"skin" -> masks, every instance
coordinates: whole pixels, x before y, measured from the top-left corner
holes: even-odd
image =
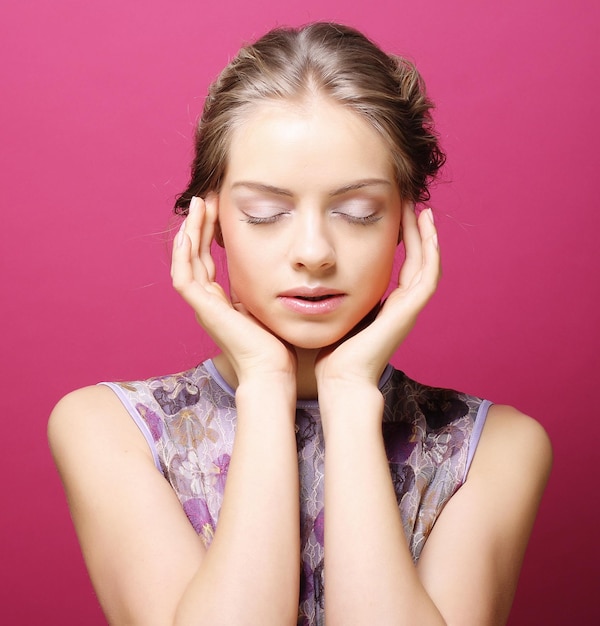
[[[147,444],[109,388],[80,389],[61,401],[51,416],[49,434],[91,578],[111,624],[229,624],[295,624],[298,599],[299,544],[298,477],[294,432],[294,409],[298,397],[318,397],[327,449],[325,482],[326,608],[327,625],[505,624],[525,548],[551,464],[550,442],[538,423],[509,407],[492,407],[467,480],[441,514],[415,567],[402,530],[381,433],[383,399],[376,385],[387,361],[411,330],[418,315],[435,290],[440,274],[438,239],[430,210],[417,215],[397,190],[386,144],[364,121],[337,105],[316,97],[308,102],[259,105],[232,137],[227,171],[220,193],[193,200],[173,248],[172,283],[222,350],[214,364],[236,391],[238,426],[219,523],[209,551],[204,549],[167,482],[155,469]],[[378,303],[388,285],[399,232],[407,253],[396,286],[371,324],[359,324]],[[227,253],[232,299],[216,282],[210,244],[219,231]],[[334,296],[322,312],[305,313],[314,306],[299,298],[306,288]],[[360,467],[346,460],[361,457]]]
[[[390,281],[403,208],[390,158],[381,138],[357,116],[325,101],[317,101],[303,106],[264,105],[233,136],[227,172],[218,198],[211,198],[207,208],[209,221],[218,217],[227,255],[229,279],[235,301],[251,316],[294,349],[296,363],[287,366],[295,369],[299,397],[317,397],[315,363],[322,348],[336,343],[357,325],[380,300]],[[299,315],[282,304],[280,294],[303,287],[320,287],[326,292],[340,292],[342,301],[333,314],[326,315]],[[433,293],[440,259],[432,258],[428,289],[423,298]],[[408,228],[419,238],[412,206],[405,204],[404,210]],[[236,375],[224,360],[218,360],[233,387],[237,385]],[[380,362],[371,374],[377,381],[385,364]],[[426,237],[435,237],[434,225],[429,222]],[[257,219],[271,220],[260,224],[251,223]]]

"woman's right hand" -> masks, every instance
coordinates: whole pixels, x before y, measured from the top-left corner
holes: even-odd
[[[216,280],[215,264],[211,252],[211,244],[214,238],[218,215],[218,196],[210,193],[205,200],[197,197],[192,198],[188,215],[182,224],[174,242],[171,271],[173,285],[176,290],[193,309],[199,322],[217,344],[230,363],[240,383],[254,376],[283,375],[295,378],[296,364],[295,352],[271,333],[237,301],[233,292],[231,300]]]

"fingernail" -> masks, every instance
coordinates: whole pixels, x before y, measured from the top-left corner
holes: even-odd
[[[430,219],[433,224],[435,223],[434,218],[433,212],[431,208],[429,208],[427,209],[428,213]]]
[[[432,239],[435,247],[437,249],[439,249],[439,243],[437,234],[434,234]]]
[[[189,208],[188,212],[191,212],[195,206],[196,205],[197,197],[195,196],[193,196],[190,201]]]

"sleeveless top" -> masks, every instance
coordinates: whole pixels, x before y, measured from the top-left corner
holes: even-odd
[[[113,389],[144,435],[152,452],[156,466],[175,491],[187,516],[207,548],[211,543],[219,516],[236,427],[235,394],[209,360],[188,371],[137,382],[101,383]],[[438,516],[447,502],[464,482],[484,424],[490,402],[452,390],[425,386],[410,379],[388,364],[379,385],[385,401],[382,427],[391,476],[406,537],[415,563]],[[297,401],[296,426],[301,502],[301,581],[298,626],[317,626],[324,623],[323,569],[324,565],[324,443],[317,401]]]

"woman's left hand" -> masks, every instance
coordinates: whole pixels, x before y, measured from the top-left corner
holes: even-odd
[[[366,383],[377,386],[382,372],[392,355],[412,329],[419,314],[435,291],[441,274],[440,258],[437,235],[431,209],[426,209],[417,217],[412,203],[404,203],[402,218],[403,239],[406,257],[399,274],[398,286],[389,295],[374,320],[363,329],[337,344],[324,349],[318,357],[315,368],[320,398],[331,382],[340,382],[354,386]]]

